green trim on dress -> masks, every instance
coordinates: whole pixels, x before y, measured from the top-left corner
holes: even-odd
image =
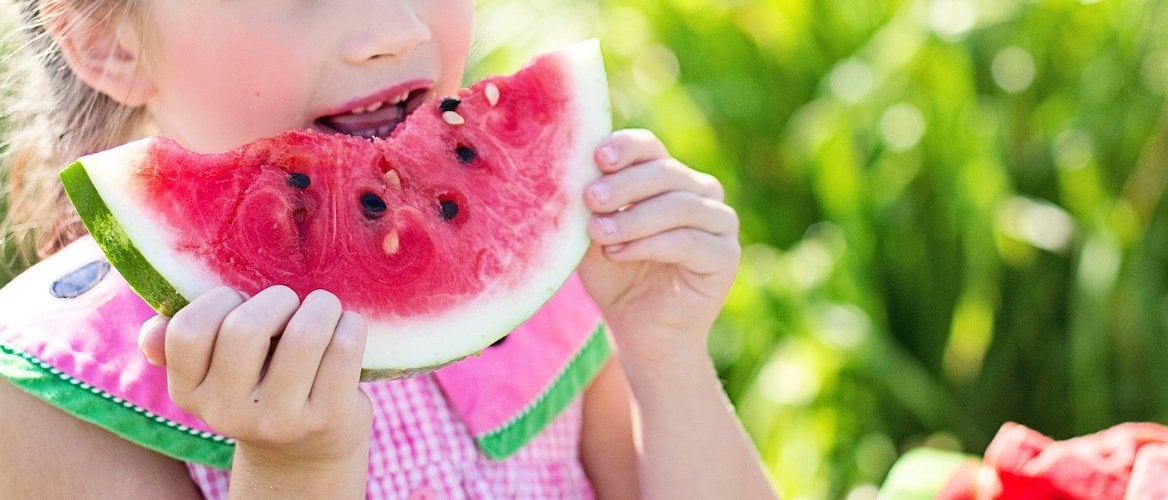
[[[22,390],[80,419],[108,430],[133,443],[185,462],[193,462],[222,469],[230,469],[234,448],[234,440],[221,435],[196,429],[158,415],[71,376],[37,358],[6,343],[0,342],[0,376]]]
[[[519,449],[542,430],[570,404],[593,379],[610,355],[611,349],[607,340],[605,327],[601,324],[594,331],[572,360],[542,394],[533,401],[529,406],[507,422],[476,438],[480,448],[487,457],[498,460],[506,458]]]

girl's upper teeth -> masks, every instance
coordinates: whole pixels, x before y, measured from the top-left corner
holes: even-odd
[[[374,103],[367,106],[355,108],[349,112],[353,114],[362,114],[374,112],[380,109],[387,104],[396,105],[406,100],[409,97],[410,91],[405,91],[400,94],[393,97],[387,100]]]
[[[353,114],[359,114],[370,113],[379,109],[386,103],[382,100],[381,102],[377,102],[364,107],[355,108],[350,112]]]
[[[394,104],[399,104],[405,101],[410,95],[410,91],[404,91],[395,96],[388,101]]]

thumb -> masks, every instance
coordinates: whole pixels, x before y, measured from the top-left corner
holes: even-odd
[[[167,327],[169,323],[169,318],[157,315],[152,317],[143,324],[139,332],[138,345],[139,349],[150,363],[156,366],[166,366],[165,349],[165,335]]]

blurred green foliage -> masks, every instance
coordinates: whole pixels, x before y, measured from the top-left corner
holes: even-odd
[[[1168,221],[1163,195],[1168,181],[1168,6],[1161,0],[875,0],[861,3],[808,0],[650,0],[644,1],[482,0],[470,78],[512,70],[535,51],[598,36],[606,52],[616,126],[651,128],[683,162],[719,176],[742,220],[743,260],[740,277],[710,342],[720,372],[780,491],[786,498],[870,498],[899,453],[923,444],[980,454],[1000,424],[1012,419],[1061,439],[1129,420],[1168,420]]]
[[[1168,6],[1162,1],[879,0],[864,2],[797,0],[548,1],[483,0],[477,70],[506,71],[538,49],[589,36],[600,37],[607,54],[617,126],[653,129],[681,160],[721,177],[743,222],[744,257],[739,280],[710,343],[726,385],[782,493],[789,498],[871,498],[892,462],[906,449],[924,444],[980,454],[1003,421],[1018,421],[1059,438],[1091,432],[1124,420],[1168,421],[1168,258],[1168,209],[1161,202],[1168,177]]]

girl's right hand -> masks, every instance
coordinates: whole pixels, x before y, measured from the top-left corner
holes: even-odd
[[[358,387],[366,333],[365,323],[357,313],[342,311],[340,302],[333,294],[320,290],[310,293],[302,303],[288,287],[274,286],[247,298],[227,287],[216,288],[196,298],[171,318],[156,316],[143,326],[138,344],[150,362],[167,368],[169,395],[177,405],[204,420],[214,430],[237,441],[236,456],[237,467],[243,452],[246,463],[263,468],[262,464],[287,469],[329,470],[365,461],[373,416],[369,399]]]

